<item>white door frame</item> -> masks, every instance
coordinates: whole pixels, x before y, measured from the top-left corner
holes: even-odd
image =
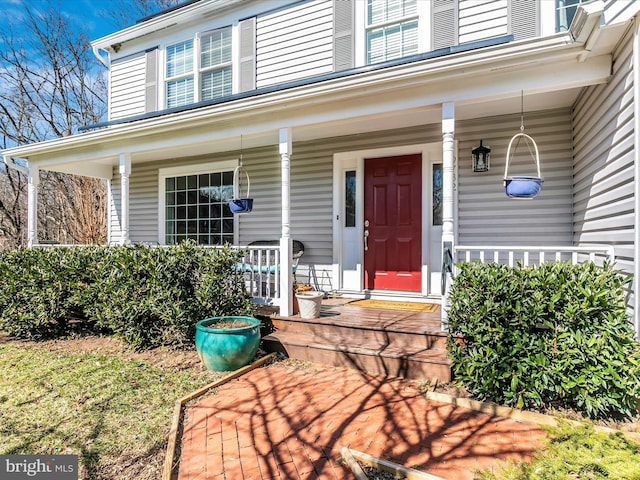
[[[429,256],[430,246],[439,243],[441,239],[435,239],[431,221],[432,211],[432,164],[442,162],[442,142],[334,153],[333,160],[333,277],[338,290],[347,293],[364,294],[364,272],[363,268],[364,252],[363,228],[364,205],[364,159],[418,154],[422,154],[422,288],[420,294],[425,297],[430,296],[439,297],[439,281],[437,286],[431,285],[432,273],[440,272],[441,264],[429,265]],[[355,227],[348,229],[344,227],[345,171],[356,171],[356,218]],[[409,292],[397,292],[406,296]],[[394,294],[386,291],[379,293]]]

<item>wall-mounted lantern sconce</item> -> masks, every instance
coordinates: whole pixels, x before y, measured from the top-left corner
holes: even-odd
[[[489,171],[490,165],[490,155],[491,149],[487,147],[483,147],[482,140],[480,142],[480,146],[472,150],[473,172],[485,172]]]

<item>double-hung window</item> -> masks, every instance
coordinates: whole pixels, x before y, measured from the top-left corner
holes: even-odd
[[[232,34],[231,27],[226,27],[209,32],[204,33],[195,38],[171,45],[166,47],[166,108],[178,107],[201,101],[227,96],[232,93]]]
[[[166,47],[166,88],[167,108],[177,107],[194,102],[194,90],[193,57],[194,43],[192,39]]]
[[[224,28],[203,35],[200,39],[200,45],[201,49],[200,56],[201,100],[208,100],[229,95],[232,93],[232,51],[231,28]]]
[[[174,245],[188,239],[194,240],[201,245],[222,245],[226,243],[234,243],[234,218],[227,201],[233,197],[233,170],[227,170],[228,166],[220,170],[205,166],[201,168],[193,168],[188,172],[184,172],[185,168],[173,167],[160,170],[160,188],[164,201],[160,206],[163,219],[163,240],[165,244]]]
[[[419,37],[418,30],[419,20],[417,0],[367,0],[366,15],[366,59],[368,64],[399,58],[418,53],[419,43]]]

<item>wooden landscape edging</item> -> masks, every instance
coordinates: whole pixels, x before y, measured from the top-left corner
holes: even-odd
[[[362,469],[358,462],[368,465],[377,469],[386,471],[395,475],[410,480],[446,480],[443,478],[435,475],[409,468],[378,458],[372,456],[362,452],[343,447],[341,450],[341,455],[343,459],[351,469],[357,480],[367,480],[367,476]]]
[[[503,406],[490,402],[483,402],[465,397],[460,397],[444,393],[429,390],[425,392],[427,399],[441,402],[483,413],[493,416],[498,416],[508,418],[516,421],[529,422],[552,427],[557,427],[561,421],[577,426],[584,425],[584,421],[580,421],[568,419],[564,419],[540,413],[527,411]],[[640,433],[636,432],[629,432],[609,427],[602,426],[593,424],[595,431],[603,433],[621,433],[636,440],[640,440]]]
[[[182,407],[188,402],[203,395],[212,389],[222,385],[249,372],[250,371],[261,366],[276,356],[276,353],[271,353],[256,361],[231,373],[223,378],[207,385],[187,395],[176,401],[174,408],[172,425],[169,434],[167,449],[162,476],[162,480],[171,480],[174,467],[174,459],[177,442],[178,432],[180,426],[182,415]]]

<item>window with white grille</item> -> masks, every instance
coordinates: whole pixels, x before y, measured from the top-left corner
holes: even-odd
[[[196,241],[199,245],[222,245],[226,243],[234,243],[234,217],[228,205],[228,200],[232,198],[233,192],[233,171],[202,171],[180,175],[161,175],[161,193],[164,193],[162,209],[164,216],[164,243],[168,245],[177,244],[188,239]]]
[[[166,88],[167,108],[171,108],[188,104],[193,102],[194,95],[193,56],[193,40],[189,40],[174,45],[168,46],[166,50]]]
[[[232,41],[231,28],[224,28],[203,35],[200,40],[200,50],[201,100],[208,100],[232,94]]]
[[[167,108],[179,107],[200,101],[204,101],[227,96],[232,94],[233,65],[232,58],[232,34],[231,27],[227,27],[204,33],[199,37],[168,46],[166,50],[166,104]]]
[[[418,30],[419,18],[417,4],[417,0],[367,0],[366,21],[366,62],[370,64],[403,57],[417,53],[419,49],[419,37]]]

